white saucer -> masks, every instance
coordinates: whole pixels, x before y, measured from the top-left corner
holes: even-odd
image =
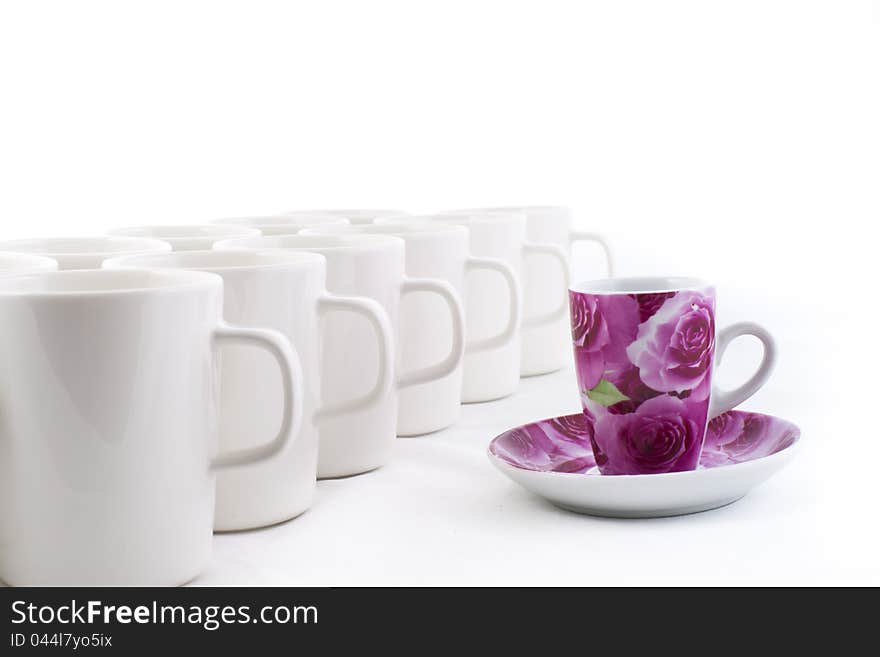
[[[735,502],[786,465],[795,454],[801,431],[793,424],[780,418],[762,414],[732,410],[710,421],[699,469],[692,471],[660,474],[603,476],[598,473],[590,446],[589,427],[580,414],[547,419],[512,429],[493,439],[488,450],[490,461],[504,474],[531,492],[562,508],[579,513],[609,517],[640,518],[681,515],[714,509]]]

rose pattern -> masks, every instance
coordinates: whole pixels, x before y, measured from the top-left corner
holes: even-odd
[[[638,304],[639,310],[639,321],[644,322],[656,313],[666,300],[675,294],[674,292],[665,292],[661,293],[656,293],[636,294],[635,298]]]
[[[570,291],[570,301],[575,363],[584,411],[590,413],[592,431],[589,436],[598,466],[604,474],[660,473],[693,469],[697,464],[703,444],[708,408],[715,343],[714,290],[708,288],[644,294],[590,294]]]
[[[710,420],[704,447],[704,456],[719,463],[733,463],[763,457],[781,450],[791,445],[797,437],[790,431],[780,431],[774,423],[775,418],[765,415],[728,412]]]
[[[506,433],[501,441],[493,441],[493,454],[510,463],[530,470],[564,472],[582,472],[596,465],[587,434],[576,434],[571,431],[590,431],[581,414],[558,419],[564,422],[555,424],[551,421],[544,423],[533,423]]]
[[[713,297],[699,292],[681,291],[668,298],[650,318],[640,325],[636,341],[627,347],[627,353],[646,385],[661,392],[678,392],[688,391],[695,400],[709,398],[709,380],[714,350],[715,334]]]
[[[622,415],[607,414],[597,421],[594,427],[593,443],[597,461],[604,460],[603,474],[652,474],[696,469],[702,444],[707,408],[701,404],[702,411],[691,402],[669,395],[663,395],[651,399],[638,406],[634,412]]]
[[[604,367],[604,362],[601,356],[601,350],[608,345],[609,337],[609,332],[595,297],[580,296],[571,296],[571,326],[575,357],[579,369],[585,382],[593,386],[600,380]]]
[[[514,466],[534,471],[594,474],[598,473],[597,462],[591,442],[595,435],[594,425],[580,413],[541,421],[506,432],[492,441],[489,449],[492,454]],[[796,426],[780,418],[751,412],[730,411],[714,418],[708,424],[704,447],[700,456],[698,469],[721,467],[741,463],[774,454],[789,447],[798,440],[800,433]]]

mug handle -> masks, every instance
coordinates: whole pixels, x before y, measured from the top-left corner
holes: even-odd
[[[588,241],[597,243],[603,250],[606,258],[607,270],[607,274],[609,278],[614,277],[614,269],[612,251],[610,244],[605,237],[598,233],[578,230],[571,230],[569,236],[569,240],[571,244],[581,241]]]
[[[507,326],[498,335],[466,343],[466,353],[475,353],[498,348],[507,344],[515,338],[522,319],[522,294],[515,270],[503,259],[469,256],[465,263],[466,271],[483,270],[490,270],[499,273],[503,278],[508,288],[510,301]]]
[[[558,307],[549,313],[540,316],[524,318],[522,325],[532,327],[552,323],[567,315],[569,311],[569,303],[567,291],[570,283],[570,276],[568,256],[565,249],[555,244],[543,243],[525,242],[523,246],[524,255],[547,255],[556,260],[563,274],[564,282],[562,301]]]
[[[324,406],[318,411],[317,416],[324,417],[344,414],[362,410],[371,407],[388,395],[393,384],[394,365],[393,332],[390,320],[382,305],[370,298],[341,296],[325,292],[318,298],[318,312],[320,316],[335,312],[350,312],[360,315],[369,321],[376,335],[379,355],[379,369],[375,385],[365,395],[331,405]]]
[[[720,365],[724,352],[729,344],[738,337],[745,335],[750,335],[759,339],[763,346],[763,355],[762,360],[756,372],[740,387],[727,391],[723,391],[713,386],[708,417],[713,418],[736,407],[759,390],[769,377],[775,365],[777,354],[775,342],[770,333],[762,327],[754,323],[748,322],[740,322],[727,327],[719,332],[716,339],[716,369]]]
[[[282,334],[276,331],[267,329],[236,327],[223,322],[212,332],[215,344],[240,344],[259,347],[270,353],[275,359],[281,371],[283,394],[283,411],[281,427],[273,440],[258,446],[233,451],[219,455],[212,460],[211,467],[215,469],[245,465],[271,459],[298,436],[303,421],[303,375],[299,357],[288,339]]]
[[[447,304],[452,320],[452,331],[453,337],[451,350],[444,360],[439,363],[422,368],[400,376],[398,383],[399,389],[440,379],[450,374],[460,365],[464,352],[464,314],[460,298],[454,287],[449,283],[440,279],[412,278],[406,277],[403,282],[401,294],[404,295],[416,292],[429,292],[441,296]]]

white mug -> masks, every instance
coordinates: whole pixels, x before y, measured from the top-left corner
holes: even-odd
[[[278,458],[217,473],[214,531],[243,530],[275,524],[298,516],[309,508],[314,498],[318,455],[318,417],[328,417],[371,406],[386,396],[394,380],[393,337],[390,322],[381,306],[371,299],[331,295],[325,289],[325,259],[320,254],[292,251],[257,252],[253,251],[213,250],[131,257],[106,261],[105,268],[147,267],[192,269],[220,274],[224,282],[224,319],[232,323],[272,328],[287,336],[300,356],[303,370],[303,424],[298,438],[283,449]],[[221,450],[249,447],[277,426],[281,392],[272,360],[258,351],[230,349],[223,354],[219,430]],[[378,380],[369,394],[342,402],[333,407],[320,405],[321,380],[320,359],[322,340],[319,317],[339,310],[363,315],[375,327],[381,356]]]
[[[217,240],[257,236],[261,234],[259,230],[245,226],[197,225],[156,225],[154,226],[126,227],[109,230],[108,235],[118,236],[141,237],[158,239],[169,243],[174,251],[195,250],[209,250]]]
[[[54,271],[58,269],[58,263],[53,259],[42,256],[12,253],[4,253],[0,252],[0,276],[12,275],[24,273],[30,273]]]
[[[216,275],[199,272],[156,270],[82,270],[20,275],[0,279],[0,407],[0,577],[9,584],[43,586],[164,586],[181,584],[197,576],[210,560],[214,501],[214,473],[220,468],[238,466],[275,457],[298,431],[302,416],[300,368],[288,341],[275,331],[234,327],[222,322],[222,280]],[[265,348],[277,361],[282,374],[284,409],[277,434],[262,437],[269,441],[237,452],[216,454],[218,350],[230,344]]]
[[[332,209],[330,210],[300,210],[284,212],[281,216],[291,216],[293,217],[305,215],[327,215],[345,219],[353,225],[373,223],[376,219],[385,217],[405,215],[406,213],[398,210],[366,209]]]
[[[171,245],[163,241],[138,237],[122,237],[100,236],[98,237],[81,237],[9,240],[0,242],[0,251],[38,255],[55,259],[60,270],[85,269],[99,269],[104,260],[117,256],[167,252],[171,250]]]
[[[214,220],[213,224],[224,225],[237,225],[257,229],[263,235],[287,235],[296,234],[306,228],[327,225],[348,225],[349,221],[345,218],[329,214],[313,213],[302,213],[294,215],[256,216],[223,218]]]
[[[515,271],[504,260],[469,256],[469,233],[465,226],[434,223],[419,225],[373,224],[351,226],[323,226],[305,230],[302,234],[384,234],[402,238],[406,245],[405,264],[407,276],[441,279],[451,284],[463,299],[470,298],[465,283],[466,271],[489,270],[500,276],[508,291],[507,299],[486,298],[477,302],[483,307],[507,303],[498,312],[508,318],[502,330],[495,335],[478,341],[466,342],[465,354],[493,349],[515,339],[520,321],[520,294]],[[454,424],[459,417],[462,393],[462,367],[458,366],[448,376],[400,390],[397,433],[401,436],[411,436],[434,432]],[[401,336],[420,334],[421,340],[403,340],[400,346],[401,370],[411,371],[443,358],[449,339],[448,320],[435,300],[425,295],[413,295],[401,304]]]
[[[553,372],[565,366],[570,360],[568,306],[567,292],[568,280],[560,272],[555,264],[547,258],[527,257],[524,263],[523,283],[525,304],[525,317],[522,333],[522,353],[521,376],[531,376]],[[526,238],[533,244],[553,244],[562,248],[569,258],[573,242],[594,241],[604,250],[609,278],[613,275],[613,264],[610,245],[600,233],[572,229],[572,213],[568,208],[560,206],[511,206],[457,211],[455,213],[476,214],[483,212],[511,212],[523,214],[526,218]],[[543,322],[541,318],[556,318]]]
[[[403,240],[387,235],[293,235],[231,240],[217,243],[214,249],[293,249],[317,252],[327,258],[327,288],[334,293],[371,297],[385,308],[397,336],[397,344],[410,343],[402,350],[429,349],[424,333],[414,330],[402,335],[399,326],[400,296],[415,292],[429,292],[440,295],[447,305],[451,316],[451,328],[443,343],[450,345],[443,360],[414,371],[402,371],[398,376],[398,388],[402,389],[449,376],[459,365],[463,353],[464,335],[461,304],[454,287],[442,280],[409,278],[405,274]],[[320,439],[318,478],[353,475],[374,469],[389,461],[396,434],[398,400],[395,388],[384,396],[379,404],[343,416],[323,417],[319,423]],[[322,385],[325,402],[334,403],[357,394],[375,377],[377,354],[361,325],[336,321],[327,326],[322,369],[326,373]]]
[[[470,231],[470,248],[475,255],[500,258],[512,267],[521,283],[524,260],[527,256],[539,256],[551,259],[567,282],[567,259],[564,251],[556,245],[531,243],[526,239],[524,214],[509,212],[470,214],[461,212],[427,215],[413,215],[380,219],[376,223],[442,222],[467,226]],[[490,350],[466,354],[464,369],[463,401],[467,403],[489,401],[508,396],[516,390],[521,373],[521,330],[517,329],[514,339]],[[467,302],[468,336],[472,339],[482,338],[495,332],[508,316],[500,311],[505,305],[508,292],[499,286],[497,281],[489,279],[482,273],[474,271],[468,284],[469,297]],[[560,308],[545,316],[531,318],[534,323],[554,323]],[[567,302],[560,312],[567,313]]]

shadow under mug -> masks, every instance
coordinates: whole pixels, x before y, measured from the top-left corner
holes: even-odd
[[[697,469],[708,421],[737,406],[756,392],[767,381],[777,357],[773,339],[763,327],[747,322],[734,324],[715,334],[715,289],[703,281],[687,278],[623,278],[586,282],[570,287],[571,327],[576,371],[586,423],[590,429],[593,452],[601,474],[620,475],[653,474]],[[731,340],[749,334],[761,340],[764,350],[762,362],[748,382],[733,390],[723,391],[712,386],[713,371]]]

